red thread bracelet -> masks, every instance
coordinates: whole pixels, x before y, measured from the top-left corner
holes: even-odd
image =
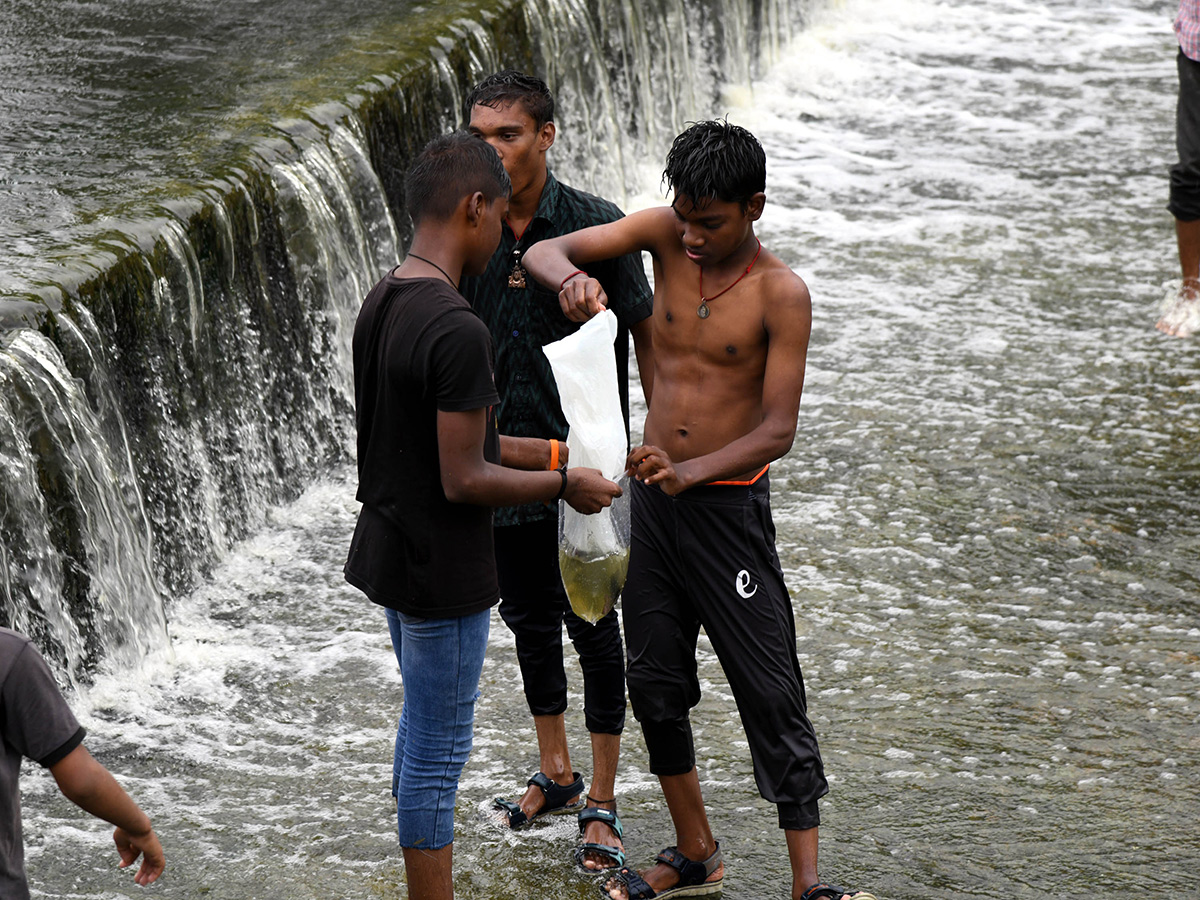
[[[583,270],[577,269],[564,278],[560,283],[560,292],[564,289],[566,282],[576,276],[581,274],[587,277],[587,273]]]

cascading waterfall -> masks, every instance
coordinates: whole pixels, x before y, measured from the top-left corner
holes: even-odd
[[[353,451],[349,340],[361,297],[398,260],[408,236],[402,182],[409,158],[433,135],[458,124],[465,92],[482,75],[506,64],[543,73],[558,94],[561,110],[554,165],[574,182],[618,199],[643,186],[639,164],[660,164],[665,143],[688,119],[718,113],[719,89],[730,80],[744,82],[804,22],[806,0],[510,0],[450,23],[409,70],[372,75],[352,96],[308,110],[305,118],[277,123],[278,135],[261,141],[247,157],[150,216],[100,236],[86,254],[96,272],[0,304],[0,621],[32,634],[68,677],[84,676],[104,659],[127,663],[166,640],[167,598],[191,588],[231,543],[262,525],[267,508],[292,497],[318,474]]]

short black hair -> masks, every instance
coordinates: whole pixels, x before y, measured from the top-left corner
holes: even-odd
[[[538,129],[554,119],[555,103],[554,98],[545,82],[541,79],[512,69],[508,69],[490,75],[474,87],[467,97],[465,103],[465,118],[469,121],[472,108],[478,104],[495,109],[519,101],[533,120]]]
[[[405,185],[406,206],[415,225],[425,218],[444,220],[451,216],[462,198],[478,191],[483,193],[489,204],[499,197],[511,195],[511,183],[496,151],[488,144],[465,131],[460,130],[434,138],[419,153],[408,172]]]
[[[756,193],[765,191],[766,177],[765,153],[759,141],[746,129],[721,119],[690,123],[688,128],[676,137],[668,153],[663,177],[677,196],[684,195],[700,207],[714,198],[727,202],[736,202],[745,206]]]

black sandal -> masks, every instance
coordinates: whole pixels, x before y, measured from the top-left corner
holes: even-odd
[[[623,850],[615,846],[588,842],[579,844],[574,851],[574,858],[578,866],[586,872],[593,874],[604,873],[624,865],[626,858]],[[587,807],[578,813],[578,828],[581,841],[588,825],[591,821],[599,821],[606,825],[619,840],[623,840],[623,828],[616,811],[600,807]],[[585,857],[589,853],[604,857],[612,861],[612,865],[595,869],[591,869],[584,865]]]
[[[695,861],[683,856],[675,846],[666,848],[657,855],[656,861],[675,869],[679,874],[679,881],[674,885],[656,893],[639,873],[627,866],[623,867],[611,878],[599,887],[602,897],[611,898],[610,887],[614,878],[619,879],[620,885],[625,888],[628,900],[664,900],[671,897],[688,897],[701,896],[721,892],[723,884],[723,877],[711,882],[707,880],[723,861],[719,843],[714,853],[705,861]]]
[[[518,803],[500,798],[494,798],[494,807],[505,811],[509,828],[516,829],[526,826],[544,815],[574,811],[580,806],[585,784],[579,772],[573,772],[573,782],[568,785],[559,785],[544,773],[538,772],[527,781],[527,786],[534,786],[541,790],[544,799],[541,808],[531,816],[526,815]]]
[[[873,894],[863,891],[853,891],[826,883],[818,883],[809,887],[801,896],[800,900],[821,900],[821,898],[828,898],[828,900],[838,900],[847,895],[858,900],[878,900]]]

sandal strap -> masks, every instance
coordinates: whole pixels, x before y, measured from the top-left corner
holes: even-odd
[[[594,821],[599,821],[603,823],[615,834],[618,839],[623,839],[623,827],[617,814],[613,811],[601,808],[589,807],[580,811],[578,817],[579,833],[583,833],[588,823]]]
[[[585,855],[591,853],[606,857],[614,862],[614,868],[624,865],[626,858],[622,849],[613,846],[594,843],[582,843],[575,848],[574,855],[577,862],[582,867]]]
[[[607,887],[614,878],[618,879],[625,888],[628,900],[651,900],[656,896],[656,892],[641,876],[637,871],[627,866],[623,866],[610,877],[605,879],[600,886],[600,892],[603,897],[611,897]]]
[[[801,896],[800,900],[819,900],[819,898],[829,898],[829,900],[838,900],[845,895],[851,893],[845,889],[827,883],[819,882],[809,887]]]
[[[543,793],[544,801],[541,813],[545,813],[567,807],[570,801],[584,792],[584,785],[582,777],[579,772],[573,772],[573,781],[567,785],[560,785],[544,773],[539,771],[530,777],[527,782],[527,786],[535,786]]]
[[[677,887],[684,887],[702,884],[721,864],[722,858],[719,841],[716,848],[710,857],[702,861],[695,861],[685,856],[674,846],[666,848],[657,855],[656,859],[676,870],[680,877]]]
[[[529,821],[525,813],[516,802],[501,798],[494,798],[494,807],[504,810],[507,814],[508,823],[510,828],[517,828]]]

